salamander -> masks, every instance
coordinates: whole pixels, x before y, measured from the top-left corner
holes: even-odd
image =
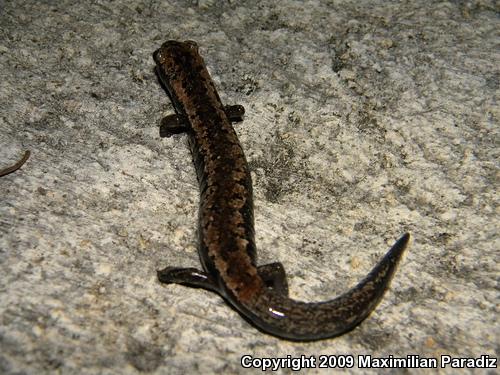
[[[280,262],[258,266],[254,233],[253,197],[250,171],[241,145],[231,122],[240,120],[245,110],[240,106],[223,106],[195,41],[167,41],[153,54],[157,74],[168,94],[176,113],[166,117],[161,121],[160,136],[167,136],[186,132],[198,179],[200,194],[198,225],[198,249],[202,270],[194,268],[167,267],[158,271],[159,282],[168,284],[175,283],[202,288],[218,293],[247,320],[263,332],[288,340],[307,341],[335,337],[350,331],[367,317],[380,301],[390,282],[410,237],[409,232],[403,235],[365,278],[354,287],[336,298],[325,302],[306,303],[289,298],[285,270]]]

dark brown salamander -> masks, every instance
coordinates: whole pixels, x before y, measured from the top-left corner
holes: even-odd
[[[25,151],[25,153],[21,159],[13,165],[4,169],[0,170],[0,177],[1,177],[16,171],[17,170],[27,161],[30,155],[30,151],[28,150],[29,151]]]
[[[334,337],[349,331],[366,318],[379,302],[387,288],[409,239],[409,234],[404,234],[362,282],[344,294],[330,301],[315,303],[300,302],[289,298],[285,272],[281,263],[257,266],[254,227],[251,177],[244,153],[230,121],[240,119],[243,113],[242,106],[224,107],[220,99],[195,42],[166,41],[154,54],[157,73],[168,92],[177,114],[163,119],[161,130],[163,137],[182,132],[187,132],[201,193],[199,212],[199,253],[203,269],[168,267],[158,272],[159,280],[164,283],[178,283],[208,289],[221,295],[248,320],[264,332],[286,339],[304,341]]]

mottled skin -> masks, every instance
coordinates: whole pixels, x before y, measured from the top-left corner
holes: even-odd
[[[257,267],[254,234],[252,191],[250,172],[241,146],[230,121],[238,119],[243,113],[240,106],[227,107],[223,106],[195,42],[166,41],[154,54],[158,74],[175,107],[176,115],[167,117],[163,120],[161,133],[165,136],[182,132],[187,133],[201,191],[199,214],[199,252],[203,270],[170,267],[158,272],[160,281],[166,283],[178,283],[205,288],[219,293],[248,320],[264,332],[286,339],[305,341],[334,337],[349,331],[367,317],[380,300],[386,290],[409,239],[408,233],[402,236],[364,280],[351,290],[333,300],[317,303],[306,303],[289,299],[285,271],[279,262]]]

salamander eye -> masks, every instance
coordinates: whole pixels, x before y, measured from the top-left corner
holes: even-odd
[[[157,50],[153,53],[153,58],[156,63],[159,64],[162,62],[163,58],[163,52],[161,48]]]
[[[191,40],[187,40],[186,42],[185,40],[185,43],[189,48],[194,50],[194,51],[198,52],[198,46],[196,42]]]

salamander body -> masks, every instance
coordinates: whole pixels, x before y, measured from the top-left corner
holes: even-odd
[[[158,272],[159,281],[166,283],[177,283],[204,288],[217,292],[248,320],[262,331],[284,339],[306,341],[338,336],[350,330],[366,318],[379,302],[387,288],[409,239],[409,234],[404,234],[366,277],[358,285],[333,300],[315,303],[305,303],[289,298],[285,271],[280,263],[257,266],[254,226],[252,183],[249,169],[244,153],[231,122],[241,118],[244,109],[240,106],[224,107],[195,42],[166,41],[154,54],[157,72],[173,103],[176,113],[164,119],[161,126],[162,136],[185,132],[188,137],[201,193],[199,209],[199,253],[203,269],[168,267]]]

